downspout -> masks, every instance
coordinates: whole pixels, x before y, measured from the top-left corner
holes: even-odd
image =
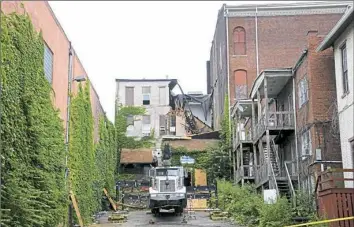
[[[230,75],[229,70],[230,72],[229,65],[229,37],[228,18],[228,11],[226,8],[226,4],[224,4],[224,14],[226,30],[226,50],[227,70],[227,75],[228,95],[228,101],[227,106],[228,104],[228,109],[229,129],[230,134],[231,132],[231,118],[230,103],[231,99],[230,94]],[[231,150],[229,147],[229,160],[231,163]]]
[[[66,150],[65,167],[66,167],[65,174],[65,179],[67,178],[69,173],[68,164],[69,143],[69,131],[70,115],[70,111],[71,91],[71,86],[73,78],[72,71],[73,73],[73,68],[72,70],[73,64],[73,51],[72,46],[70,41],[69,44],[69,56],[68,75],[68,87],[67,102],[66,121],[66,126],[65,145]],[[66,180],[65,183],[66,185]]]
[[[297,131],[297,127],[296,120],[297,122],[296,107],[296,97],[295,88],[296,90],[295,81],[295,71],[293,71],[293,79],[292,77],[293,83],[293,102],[294,120],[295,138],[295,144],[296,162],[297,173],[298,183],[298,188],[302,187],[301,186],[299,174],[299,165],[298,148],[298,144]]]
[[[255,23],[256,35],[256,67],[257,77],[259,74],[259,60],[258,45],[258,18],[257,13],[258,15],[258,9],[256,5],[255,19]]]

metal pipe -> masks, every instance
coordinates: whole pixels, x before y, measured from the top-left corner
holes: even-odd
[[[256,5],[255,21],[256,37],[256,63],[257,77],[259,74],[259,57],[258,53],[259,55],[258,50],[258,16],[257,18],[258,9]]]
[[[72,46],[70,41],[69,43],[69,55],[68,76],[68,87],[67,102],[66,123],[65,147],[66,148],[65,167],[65,184],[68,189],[69,193],[70,193],[70,186],[69,182],[67,185],[67,180],[69,173],[68,163],[69,143],[69,135],[70,111],[71,91],[71,86],[73,79],[73,51]],[[72,221],[73,213],[73,207],[71,201],[69,202],[68,211],[68,226],[71,227],[73,224],[73,219]]]
[[[230,103],[231,99],[230,94],[230,78],[229,53],[229,37],[228,18],[228,10],[226,9],[226,5],[224,5],[225,20],[226,32],[226,54],[227,68],[227,73],[228,97],[228,101],[227,106],[228,104],[228,111],[229,127],[229,131],[231,134],[231,118]],[[229,161],[231,164],[231,149],[229,149]],[[224,105],[226,105],[225,102]]]
[[[67,102],[66,121],[66,133],[65,137],[66,153],[65,165],[66,169],[65,176],[65,180],[68,176],[68,171],[69,173],[68,167],[68,163],[69,143],[69,133],[70,115],[70,111],[71,91],[71,86],[73,78],[72,71],[73,73],[73,68],[72,70],[73,64],[73,51],[72,46],[70,41],[69,44],[69,56],[68,75],[68,87]]]
[[[297,131],[296,116],[296,107],[295,109],[296,98],[295,89],[296,89],[295,85],[295,81],[294,72],[293,75],[293,79],[292,77],[293,83],[293,89],[292,93],[293,99],[293,108],[292,106],[294,113],[294,120],[295,138],[295,144],[296,162],[297,169],[298,185],[299,185],[298,188],[300,188],[301,184],[299,174],[299,162],[298,145]]]

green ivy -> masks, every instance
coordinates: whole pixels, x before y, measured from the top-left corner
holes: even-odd
[[[96,184],[98,177],[98,171],[95,164],[95,155],[93,137],[93,119],[90,98],[90,84],[87,82],[84,89],[80,83],[77,95],[72,99],[71,106],[70,124],[69,153],[70,185],[77,199],[81,215],[85,223],[90,223],[92,214],[99,209],[99,204],[98,206],[95,190],[99,190]]]
[[[121,105],[116,107],[115,125],[116,133],[117,165],[117,170],[119,169],[120,163],[120,155],[121,149],[126,148],[130,149],[143,148],[149,148],[153,147],[154,143],[154,131],[152,131],[149,137],[141,138],[143,139],[138,140],[134,137],[130,137],[126,136],[127,128],[128,127],[127,120],[127,116],[137,116],[146,114],[146,110],[144,107],[132,106],[123,106]]]
[[[1,110],[1,184],[1,226],[17,226],[52,227],[65,222],[67,202],[67,195],[64,178],[65,162],[64,132],[63,123],[59,116],[59,111],[53,107],[52,100],[53,93],[51,86],[45,78],[43,66],[44,46],[42,36],[35,31],[27,14],[20,15],[14,14],[5,15],[1,12],[1,100],[0,104]]]
[[[115,129],[113,124],[105,117],[101,117],[99,123],[99,142],[96,147],[96,158],[95,160],[96,164],[96,168],[98,172],[98,177],[96,180],[95,185],[96,197],[99,204],[101,204],[102,189],[106,188],[110,194],[112,192],[115,190],[116,170],[116,165],[117,159]]]

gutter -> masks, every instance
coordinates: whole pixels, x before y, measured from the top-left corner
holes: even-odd
[[[67,178],[69,173],[68,164],[69,143],[69,134],[70,116],[70,112],[71,92],[71,88],[73,77],[73,49],[70,41],[69,43],[69,56],[68,75],[68,89],[67,98],[66,125],[65,141],[66,151],[65,168],[66,166],[65,178]]]
[[[300,57],[293,68],[292,71],[293,75],[295,73],[302,63],[304,58],[305,58],[306,55],[307,57],[308,50],[306,49],[304,50],[303,51]]]
[[[258,43],[258,18],[257,16],[258,12],[258,8],[256,5],[255,21],[256,37],[255,36],[256,40],[256,61],[257,73],[257,77],[259,74],[259,58]]]

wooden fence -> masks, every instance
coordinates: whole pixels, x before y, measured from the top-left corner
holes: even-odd
[[[344,188],[344,182],[349,181],[354,181],[354,177],[348,178],[344,178],[342,173],[354,173],[354,169],[334,169],[332,170],[328,170],[324,172],[319,175],[316,184],[317,200],[317,204],[318,214],[322,217],[328,219],[341,218],[350,217],[354,216],[354,188]],[[330,224],[331,227],[354,227],[354,223],[353,220],[348,220],[344,221],[339,221],[339,222]]]

